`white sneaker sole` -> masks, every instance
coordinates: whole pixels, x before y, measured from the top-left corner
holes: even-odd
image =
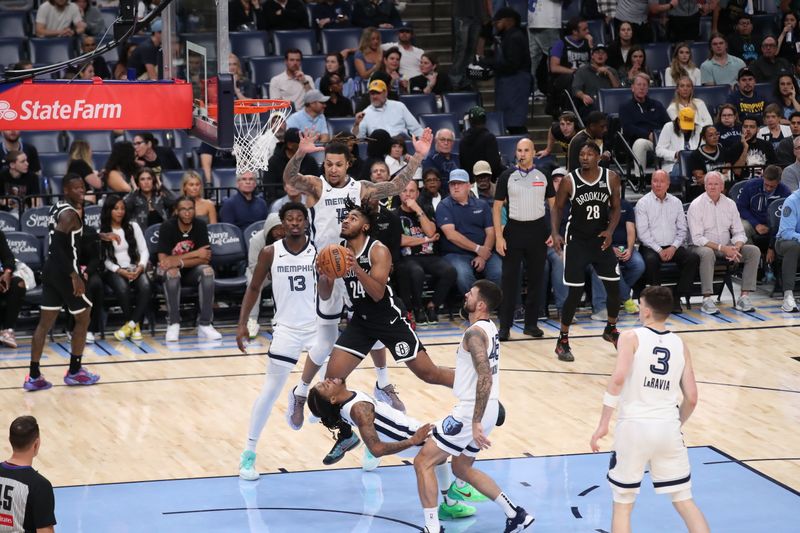
[[[250,470],[240,469],[239,473],[239,477],[244,480],[249,481],[254,481],[258,480],[260,476],[259,473],[254,470]]]

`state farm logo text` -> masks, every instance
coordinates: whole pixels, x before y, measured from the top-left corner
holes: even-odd
[[[0,100],[0,120],[60,120],[81,119],[85,120],[108,119],[120,119],[122,114],[122,105],[117,103],[89,103],[84,100],[75,100],[71,103],[63,103],[59,100],[49,103],[43,103],[39,101],[22,100],[19,113],[13,109],[8,101]]]

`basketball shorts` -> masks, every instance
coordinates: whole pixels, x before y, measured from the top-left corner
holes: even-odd
[[[602,238],[588,240],[571,238],[564,248],[563,260],[564,262],[563,281],[566,286],[582,287],[585,283],[586,269],[589,265],[593,265],[598,276],[601,280],[614,281],[619,281],[620,275],[618,260],[611,247],[605,250],[601,250]]]
[[[453,456],[464,455],[476,457],[480,450],[473,440],[472,421],[474,407],[472,403],[458,404],[451,414],[436,423],[432,432],[433,437],[437,447]],[[484,433],[488,437],[496,425],[498,417],[499,400],[489,400],[481,421]]]
[[[43,277],[42,286],[42,302],[40,306],[41,310],[49,310],[60,311],[65,305],[70,313],[74,315],[79,313],[92,306],[92,302],[88,298],[85,293],[79,297],[75,296],[73,292],[72,279],[68,276],[52,279],[48,277]],[[86,285],[85,279],[83,284]]]
[[[330,298],[326,300],[322,300],[318,295],[317,300],[317,312],[319,319],[327,321],[339,321],[343,311],[349,308],[350,304],[343,278],[337,278],[334,282],[332,292]]]
[[[638,494],[645,470],[649,462],[651,476],[656,493],[672,493],[690,489],[691,485],[688,452],[684,444],[679,420],[662,421],[622,420],[616,424],[614,446],[607,477],[613,493],[623,494],[628,493]]]
[[[397,317],[392,323],[379,323],[366,321],[355,315],[337,340],[334,346],[343,350],[361,359],[365,358],[377,342],[381,342],[391,353],[396,362],[407,362],[416,358],[418,352],[425,348],[405,318]]]
[[[291,368],[295,366],[299,359],[300,354],[305,351],[308,351],[313,344],[316,334],[316,327],[312,327],[301,329],[288,327],[284,325],[279,324],[274,327],[272,339],[267,356],[277,365]]]

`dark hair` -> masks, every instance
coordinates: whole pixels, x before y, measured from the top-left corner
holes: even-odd
[[[288,60],[289,53],[290,54],[299,54],[301,57],[301,61],[303,57],[302,51],[296,48],[290,48],[288,49],[287,49],[284,55],[284,60]]]
[[[438,56],[434,53],[430,52],[426,52],[421,55],[421,57],[425,57],[436,67],[438,67],[439,63],[439,61]]]
[[[176,199],[172,207],[173,212],[177,217],[177,213],[178,207],[181,202],[188,201],[195,205],[195,201],[193,198],[186,195],[182,195]]]
[[[349,197],[345,201],[344,205],[345,211],[348,215],[352,211],[356,211],[366,218],[369,225],[369,229],[367,232],[368,236],[372,234],[377,227],[377,223],[378,213],[366,204],[358,205]]]
[[[123,173],[128,179],[137,171],[136,158],[133,143],[126,141],[114,143],[110,154],[104,166],[104,169],[107,175],[112,170],[117,170]]]
[[[424,182],[426,178],[429,174],[433,174],[441,183],[441,175],[439,171],[435,168],[434,167],[430,167],[423,172],[422,181]]]
[[[736,106],[730,103],[723,103],[718,107],[716,119],[716,123],[721,123],[721,117],[722,111],[726,109],[730,109],[734,114],[734,125],[740,124],[739,115],[738,110]]]
[[[378,158],[382,160],[389,154],[392,143],[392,138],[388,131],[381,129],[376,129],[369,134],[367,141],[367,154],[368,158]]]
[[[139,136],[145,142],[150,143],[155,148],[159,144],[157,138],[150,132],[139,132],[134,135],[134,137]]]
[[[640,294],[640,300],[644,300],[647,306],[652,310],[655,317],[660,320],[666,319],[671,313],[673,306],[673,296],[670,288],[662,286],[648,286]]]
[[[393,146],[398,145],[402,147],[403,151],[403,155],[407,154],[407,151],[405,142],[405,138],[401,135],[397,135],[392,137],[391,138],[391,146]]]
[[[649,72],[647,68],[647,56],[646,52],[642,46],[635,44],[630,47],[625,61],[624,65],[626,69],[630,69],[632,66],[632,57],[634,52],[642,52],[643,56],[642,70],[639,72]]]
[[[708,124],[704,126],[703,126],[700,132],[700,139],[701,141],[705,139],[706,132],[707,132],[709,128],[715,128],[716,130],[716,125],[712,124]]]
[[[341,406],[332,404],[329,400],[323,398],[317,389],[312,387],[308,393],[307,402],[310,412],[319,419],[326,428],[333,432],[337,428],[342,420],[341,415]]]
[[[326,60],[329,57],[336,57],[339,64],[339,67],[336,72],[340,77],[344,80],[346,76],[345,65],[345,61],[343,57],[340,52],[330,52],[325,55]]]
[[[558,120],[564,120],[574,123],[572,124],[577,124],[577,118],[575,114],[573,112],[569,111],[565,111],[558,116]]]
[[[65,189],[70,182],[73,181],[78,180],[82,182],[83,184],[83,178],[79,175],[75,173],[67,173],[62,179],[62,189]]]
[[[800,94],[800,87],[792,74],[784,73],[777,76],[773,90],[774,101],[782,103],[784,102],[784,98],[780,92],[780,80],[785,77],[788,77],[791,81],[795,91],[795,95]]]
[[[565,27],[565,34],[568,35],[575,31],[577,31],[580,23],[586,21],[580,17],[573,17],[568,20]]]
[[[601,153],[600,148],[595,142],[591,141],[587,141],[581,145],[579,151],[579,152],[583,150],[581,149],[588,148],[589,148],[596,152],[598,155]]]
[[[755,122],[757,127],[761,126],[761,122],[759,118],[754,116],[746,115],[748,116],[744,116],[741,120],[742,125],[743,125],[745,121],[750,120]]]
[[[15,150],[11,150],[9,151],[8,151],[4,159],[6,163],[7,164],[11,164],[15,163],[19,156],[23,154],[25,152]]]
[[[790,121],[794,118],[800,117],[800,111],[795,111],[791,113],[788,119]]]
[[[402,59],[402,53],[399,48],[400,47],[395,46],[391,46],[393,47],[388,48],[383,51],[383,56],[382,54],[384,61],[390,55],[394,53],[397,53]]]
[[[148,173],[152,177],[153,181],[153,186],[152,195],[162,195],[166,194],[161,185],[160,180],[156,172],[152,168],[144,166],[140,168],[134,175],[133,181],[139,189],[140,185],[140,179],[143,174]]]
[[[9,440],[14,451],[20,451],[28,449],[40,435],[38,423],[35,417],[28,415],[18,417],[12,421],[9,430]]]
[[[752,22],[753,17],[749,14],[743,12],[738,16],[736,18],[736,24],[738,25],[741,20],[744,19],[750,20]]]
[[[777,165],[768,165],[764,170],[762,176],[764,180],[772,182],[780,181],[781,177],[782,171],[781,167]]]
[[[720,38],[724,40],[727,45],[728,43],[727,38],[722,33],[718,32],[712,32],[709,39],[708,43],[709,53],[709,57],[712,57],[713,55],[712,41],[715,39]]]
[[[608,118],[606,114],[600,111],[592,111],[587,115],[585,124],[587,126],[599,123],[604,121],[608,122]]]
[[[325,147],[325,155],[332,154],[338,154],[345,155],[346,159],[350,158],[351,154],[348,147],[345,143],[337,142],[329,142]]]
[[[299,202],[287,202],[280,208],[279,213],[279,217],[282,222],[289,211],[294,210],[300,211],[303,215],[306,220],[308,219],[308,211],[305,205]]]
[[[473,285],[478,291],[478,296],[486,305],[488,312],[494,311],[499,305],[502,299],[502,291],[498,285],[491,281],[486,279],[482,279],[475,282]]]
[[[121,195],[112,194],[105,198],[100,215],[100,232],[107,233],[112,231],[112,213],[118,202],[124,202]],[[131,264],[137,264],[140,258],[133,228],[130,222],[129,212],[126,205],[125,213],[121,225],[128,247],[128,254],[130,258]],[[101,251],[104,259],[108,259],[117,264],[116,256],[111,242],[101,241]]]

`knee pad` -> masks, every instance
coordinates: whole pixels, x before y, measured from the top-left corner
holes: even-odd
[[[692,499],[692,494],[691,489],[683,489],[683,490],[671,493],[671,502],[675,503]]]
[[[632,504],[636,501],[637,493],[633,492],[620,492],[616,490],[612,489],[613,501],[620,504]]]

